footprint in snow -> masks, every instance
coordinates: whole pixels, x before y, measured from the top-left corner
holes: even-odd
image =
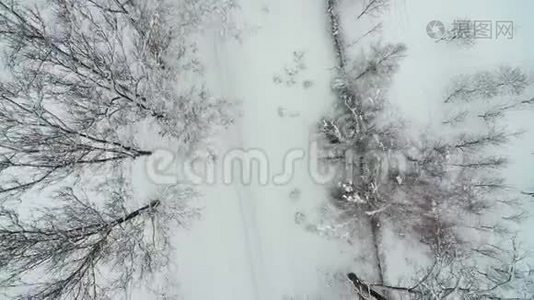
[[[306,217],[304,213],[300,212],[296,212],[294,218],[295,224],[297,224],[299,225],[305,222],[306,221]]]
[[[299,199],[301,194],[301,190],[297,188],[293,188],[289,194],[289,196],[292,200],[296,200],[295,201]]]

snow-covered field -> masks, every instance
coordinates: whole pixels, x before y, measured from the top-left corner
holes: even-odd
[[[185,299],[340,299],[343,292],[328,285],[334,272],[343,273],[353,269],[358,247],[338,240],[326,239],[305,230],[295,222],[295,212],[314,215],[327,198],[325,186],[317,185],[310,177],[305,160],[295,164],[295,176],[286,184],[258,184],[255,176],[251,185],[236,179],[229,185],[219,183],[205,188],[205,209],[202,219],[179,240],[180,288]],[[308,0],[274,1],[242,1],[237,15],[243,28],[240,42],[231,38],[218,28],[207,33],[201,47],[211,88],[223,96],[241,101],[242,116],[234,127],[220,137],[219,154],[234,149],[260,149],[268,156],[271,176],[281,170],[284,154],[295,148],[307,150],[314,137],[314,127],[323,115],[330,110],[335,100],[330,88],[334,74],[335,60],[326,12],[326,1]],[[410,120],[411,126],[425,127],[439,111],[438,104],[448,79],[456,74],[507,63],[533,66],[533,60],[527,55],[533,46],[528,38],[532,35],[527,16],[519,4],[510,5],[494,0],[491,5],[477,1],[436,2],[399,0],[392,3],[390,9],[381,18],[384,22],[382,40],[407,43],[408,56],[402,63],[389,95],[402,117]],[[426,35],[425,28],[429,20],[451,21],[458,17],[516,20],[517,32],[514,40],[484,41],[472,48],[466,49],[436,43]],[[533,132],[513,148],[514,162],[510,171],[510,180],[524,189],[532,186],[534,175],[521,161],[528,161],[532,167]],[[347,3],[342,15],[346,32],[355,36],[366,32],[356,20],[358,5]],[[399,259],[391,261],[391,273],[402,275],[403,255],[409,255],[410,250],[397,249],[392,245],[392,252],[399,251]],[[531,127],[532,114],[524,113],[522,117],[515,118],[511,126]],[[302,70],[295,68],[294,53],[302,54]],[[284,68],[294,68],[295,75],[285,75]],[[296,197],[289,196],[294,188],[301,192]],[[304,81],[310,81],[312,85],[304,88]],[[287,114],[279,113],[282,107]]]
[[[243,183],[238,174],[230,185],[220,183],[205,188],[205,209],[201,220],[179,242],[180,287],[186,299],[311,299],[322,296],[325,300],[333,296],[324,284],[325,276],[322,272],[349,268],[351,257],[348,248],[341,243],[327,240],[306,231],[294,221],[296,213],[313,213],[327,196],[325,186],[315,184],[308,171],[308,149],[315,136],[316,124],[335,99],[329,88],[335,64],[328,33],[328,21],[325,17],[326,4],[322,1],[248,1],[241,3],[240,20],[245,26],[242,43],[214,30],[209,33],[201,44],[202,53],[206,61],[209,82],[215,93],[240,101],[242,116],[235,126],[218,138],[222,141],[218,152],[223,154],[234,149],[260,149],[268,157],[270,177],[283,172],[284,155],[294,149],[306,151],[306,157],[296,162],[292,179],[279,186],[270,179],[268,184],[260,184],[255,172],[251,184]],[[278,74],[286,80],[285,67],[295,69],[294,55],[297,51],[302,53],[303,68],[294,75],[294,83],[276,83],[273,78]],[[209,288],[198,288],[203,283],[209,282]],[[305,88],[304,81],[311,81],[311,86]]]
[[[484,260],[463,260],[460,271],[444,263],[436,273],[434,267],[459,253],[484,252],[499,228],[491,227],[494,216],[505,218],[509,211],[491,211],[479,217],[457,208],[465,203],[451,204],[452,218],[469,219],[451,223],[460,238],[447,236],[450,214],[439,211],[457,198],[496,200],[492,204],[509,200],[486,195],[475,188],[486,188],[481,165],[486,154],[508,156],[502,186],[496,161],[490,159],[490,180],[515,198],[534,191],[534,105],[503,108],[503,118],[496,122],[469,122],[452,129],[443,122],[453,111],[444,102],[452,78],[508,65],[529,72],[526,94],[534,95],[534,23],[530,15],[534,10],[534,0],[473,0],[271,0],[177,1],[185,11],[168,14],[186,20],[177,43],[189,41],[195,45],[174,45],[160,25],[165,23],[159,1],[127,11],[119,1],[96,0],[79,12],[69,0],[64,13],[86,21],[50,38],[45,34],[49,28],[30,27],[1,0],[0,11],[13,19],[0,19],[0,34],[20,38],[32,51],[17,64],[29,93],[10,93],[9,78],[0,72],[0,105],[7,113],[0,114],[2,168],[36,168],[29,180],[47,174],[27,187],[17,181],[19,174],[0,169],[1,180],[0,197],[0,234],[10,242],[0,243],[0,250],[17,257],[12,260],[0,251],[0,288],[18,278],[8,276],[29,253],[53,253],[42,262],[35,254],[27,265],[50,270],[51,278],[62,278],[64,270],[75,270],[74,281],[81,299],[97,297],[97,288],[118,274],[113,292],[126,290],[124,299],[245,300],[367,299],[365,291],[356,291],[353,287],[375,287],[384,295],[368,299],[425,299],[437,291],[448,294],[439,299],[457,299],[471,289],[489,299],[495,289],[473,284],[472,278],[489,278],[489,286],[505,274],[523,275],[513,267],[493,267],[497,279],[480,272],[462,272]],[[469,45],[432,39],[427,32],[427,24],[434,19],[447,24],[459,19],[513,22],[513,38],[480,39]],[[24,205],[47,205],[52,202],[32,203],[64,184],[93,190],[85,198],[61,196],[82,205],[72,210],[65,204],[66,215],[49,215],[34,227],[23,228],[8,208],[12,199],[25,201],[15,206],[23,218],[31,219],[39,214]],[[452,142],[469,141],[468,134],[456,140],[456,133],[481,133],[485,131],[525,132],[505,143],[504,152],[497,152],[500,141],[491,141],[493,148],[470,152]],[[336,147],[344,143],[358,155],[332,180],[326,180],[336,163],[325,164],[325,157],[339,153],[325,151],[328,121],[347,140],[327,141]],[[94,32],[98,52],[55,45],[67,44],[86,28],[101,28],[90,18],[83,17],[92,14],[109,17],[101,32],[111,31],[110,37]],[[232,102],[233,125],[219,126],[218,102],[207,104],[205,94]],[[520,248],[530,252],[534,246],[529,230],[534,218],[528,216],[518,229]],[[62,155],[40,156],[42,143],[53,151],[73,142],[72,161],[62,162]],[[158,258],[160,244],[173,253],[154,263],[163,270],[148,282],[144,274]],[[106,155],[116,155],[117,168],[83,169]],[[77,239],[63,264],[56,262],[60,242]],[[481,249],[441,250],[442,243],[455,248],[466,237]],[[169,182],[158,181],[165,177],[194,187],[194,197]],[[163,56],[178,50],[180,66],[171,69]],[[185,94],[191,83],[198,81],[208,92]],[[21,138],[28,127],[37,137],[32,145]],[[215,123],[216,134],[197,141],[195,134],[208,132]],[[156,164],[173,160],[168,169],[152,173]],[[473,111],[485,111],[493,94],[485,98]],[[430,216],[430,225],[417,231],[417,220]],[[30,79],[33,71],[46,79],[44,87]],[[171,248],[155,232],[162,228],[170,238]],[[202,173],[195,184],[190,181],[202,169],[214,172],[212,178]],[[46,182],[48,169],[66,171]],[[136,16],[114,24],[114,14]],[[534,295],[534,280],[520,287]],[[481,159],[473,172],[466,166],[471,159]],[[402,57],[379,57],[396,48]],[[21,185],[22,196],[11,192],[10,184]],[[363,282],[349,281],[346,275],[353,271]],[[533,275],[531,253],[523,263]],[[89,87],[70,90],[70,80]],[[75,107],[71,121],[64,105]],[[70,299],[75,288],[69,292],[56,299]],[[423,240],[428,231],[437,242]],[[122,267],[133,272],[121,278]],[[35,16],[31,23],[40,24],[41,17]],[[34,64],[21,68],[33,56]],[[101,113],[93,119],[82,114]],[[69,55],[79,50],[82,59]],[[37,242],[24,244],[35,235]],[[528,214],[534,207],[526,201]],[[52,110],[44,110],[47,100]]]

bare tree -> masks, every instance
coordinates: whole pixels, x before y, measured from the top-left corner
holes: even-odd
[[[480,261],[474,255],[485,256],[487,248],[497,245],[486,241],[511,238],[514,224],[524,219],[523,201],[518,193],[506,185],[501,170],[508,162],[501,148],[520,133],[508,130],[499,123],[500,116],[513,109],[529,104],[529,100],[512,101],[498,108],[500,113],[489,122],[478,113],[477,100],[488,102],[499,96],[508,97],[520,96],[531,83],[520,69],[503,67],[493,72],[482,72],[458,80],[444,100],[446,106],[466,106],[464,110],[442,121],[447,127],[414,140],[405,132],[401,121],[388,115],[388,104],[384,94],[406,50],[403,45],[374,45],[368,53],[354,60],[354,64],[346,57],[342,29],[339,24],[334,0],[333,5],[328,7],[331,17],[331,28],[340,74],[333,86],[339,101],[333,118],[324,119],[322,127],[329,154],[326,158],[349,172],[333,187],[331,207],[336,210],[334,223],[349,235],[368,245],[364,248],[373,252],[373,274],[354,274],[349,277],[361,298],[388,299],[395,296],[396,291],[408,292],[419,299],[453,298],[458,295],[467,296],[472,294],[455,291],[455,287],[466,290],[470,284],[461,280],[457,284],[453,279],[464,278],[480,284],[470,290],[479,298],[497,299],[504,292],[505,283],[489,276],[483,281],[477,277],[483,268],[475,268]],[[399,289],[378,289],[388,285],[388,267],[385,263],[388,253],[383,244],[384,223],[394,231],[420,241],[419,247],[429,252],[431,259],[447,266],[453,261],[457,264],[450,270],[440,264],[438,275],[444,281],[430,288],[434,275],[425,276],[426,287]],[[468,279],[458,264],[469,267],[474,274]],[[407,272],[404,279],[413,279],[415,275]],[[492,261],[484,265],[497,269]],[[508,266],[517,263],[514,259],[508,262]],[[498,286],[489,291],[492,282]],[[443,290],[432,294],[438,286]],[[507,251],[500,251],[498,255],[505,255]],[[426,268],[425,263],[421,262],[420,268]]]
[[[501,261],[498,267],[474,257],[504,256],[509,252],[485,241],[507,238],[512,234],[511,225],[522,221],[524,217],[524,201],[518,200],[518,195],[506,185],[499,170],[507,165],[506,157],[492,155],[487,149],[504,145],[516,134],[492,128],[486,133],[452,135],[448,140],[431,138],[418,147],[385,148],[391,151],[400,151],[404,156],[404,168],[400,170],[393,165],[384,165],[384,161],[360,159],[358,163],[371,166],[378,164],[380,169],[394,167],[386,171],[389,176],[375,176],[371,168],[352,176],[352,182],[338,186],[333,196],[337,208],[343,211],[338,222],[344,223],[353,218],[355,226],[361,226],[361,219],[367,216],[373,220],[371,233],[375,238],[373,244],[378,257],[378,272],[383,272],[384,276],[376,278],[377,286],[386,286],[387,267],[380,258],[387,255],[387,250],[383,249],[380,241],[381,223],[385,220],[404,234],[419,238],[422,247],[428,247],[434,259],[444,264],[437,273],[444,282],[436,283],[427,278],[424,285],[417,285],[421,289],[390,287],[381,291],[361,279],[358,287],[369,286],[377,293],[376,299],[406,292],[416,299],[444,299],[470,295],[479,300],[481,295],[490,299],[502,299],[495,295],[506,294],[506,287],[521,284],[515,277],[497,279],[495,274],[479,279],[482,268],[476,265],[490,266],[488,272],[499,273],[497,269],[515,265],[519,261]],[[467,280],[478,283],[476,287],[469,284]],[[467,267],[471,268],[468,275],[463,273]],[[454,260],[454,269],[450,265],[450,260]],[[369,274],[362,274],[369,278],[374,278]],[[371,155],[376,157],[376,149]],[[365,145],[373,145],[367,141]],[[436,291],[441,286],[441,291]]]
[[[345,64],[345,48],[344,50],[345,45],[343,37],[340,26],[340,22],[339,17],[337,10],[338,8],[337,4],[337,0],[327,0],[327,10],[329,18],[330,32],[334,45],[334,50],[338,60],[337,67],[343,69]]]
[[[360,14],[356,17],[356,21],[360,21],[366,17],[370,17],[378,23],[371,25],[366,31],[357,38],[346,45],[348,47],[352,47],[359,44],[363,40],[371,37],[377,34],[379,34],[382,29],[383,25],[380,20],[375,20],[382,12],[388,8],[390,0],[365,0],[361,2],[362,6]],[[367,26],[363,24],[359,25]]]
[[[361,12],[357,17],[357,19],[359,19],[367,15],[370,16],[374,17],[381,11],[387,8],[389,4],[389,0],[363,0],[362,2],[363,6]]]
[[[190,9],[188,14],[179,14],[183,19],[173,21],[172,10],[165,1],[62,0],[53,2],[49,7],[28,8],[19,6],[12,2],[0,1],[0,33],[7,46],[8,62],[15,81],[23,83],[28,90],[39,84],[44,98],[51,98],[71,109],[87,111],[94,119],[109,118],[120,115],[130,121],[137,116],[149,116],[155,118],[163,133],[172,135],[188,142],[194,142],[201,138],[214,123],[230,121],[225,114],[226,102],[210,96],[204,88],[191,87],[181,78],[191,60],[191,49],[182,35],[194,26],[200,13]]]
[[[382,29],[383,25],[382,23],[378,23],[372,27],[358,38],[347,45],[348,47],[352,47],[356,45],[361,41],[367,37],[369,37],[380,32]]]
[[[450,92],[445,99],[445,103],[452,102],[456,102],[460,101],[467,102],[483,99],[488,101],[498,96],[507,95],[519,95],[523,93],[526,87],[530,85],[529,79],[525,72],[518,68],[513,68],[508,66],[504,66],[494,71],[484,71],[478,72],[472,75],[463,75],[453,79],[451,86],[449,88]]]
[[[156,121],[162,133],[173,135],[185,151],[193,147],[216,126],[231,122],[230,107],[226,101],[212,97],[205,88],[178,81],[193,63],[191,46],[186,42],[186,35],[201,22],[206,8],[203,4],[196,7],[182,2],[178,21],[173,20],[172,9],[166,1],[62,0],[53,2],[48,6],[41,5],[29,8],[12,1],[0,1],[0,35],[5,47],[10,79],[0,83],[0,195],[5,198],[64,178],[82,166],[97,166],[150,155],[151,150],[137,148],[132,138],[119,133],[138,120],[147,117]]]
[[[388,300],[378,292],[372,287],[357,277],[357,275],[351,272],[347,274],[347,278],[350,280],[359,296],[364,299],[369,299],[369,297],[372,297],[372,299],[381,300]]]
[[[505,145],[516,133],[490,127],[486,133],[482,132],[474,133],[465,132],[446,138],[430,138],[418,146],[399,147],[397,135],[392,135],[393,141],[397,141],[397,147],[385,146],[383,152],[395,152],[402,153],[405,167],[400,170],[386,160],[377,160],[377,151],[371,147],[374,141],[364,140],[362,132],[354,135],[364,144],[363,150],[364,156],[358,155],[360,166],[368,166],[351,177],[350,185],[344,184],[337,188],[333,198],[337,208],[342,210],[341,219],[337,222],[344,222],[348,219],[360,220],[366,216],[371,217],[371,234],[375,237],[373,244],[378,257],[378,272],[385,274],[377,279],[378,285],[384,285],[387,268],[379,257],[387,255],[380,241],[382,221],[386,220],[405,235],[418,237],[423,247],[428,247],[435,259],[455,258],[465,264],[476,263],[473,253],[484,253],[484,241],[508,237],[512,234],[511,225],[521,221],[524,216],[523,201],[517,200],[518,195],[504,184],[504,179],[499,171],[508,162],[504,156],[496,156],[489,149]],[[503,293],[504,283],[493,289],[496,294]],[[479,296],[486,288],[480,288],[469,291]],[[426,289],[418,299],[430,299]],[[448,288],[442,292],[445,298],[454,291]],[[376,133],[372,136],[376,139],[384,139],[384,135]],[[379,176],[376,169],[386,172],[389,176]],[[384,295],[392,295],[393,291],[387,288]],[[366,160],[366,154],[375,159]],[[352,223],[361,226],[361,221]],[[481,239],[471,239],[476,235]],[[507,254],[504,250],[499,254]]]
[[[508,112],[516,110],[521,110],[526,108],[534,104],[534,98],[524,100],[512,101],[508,103],[496,105],[485,111],[480,113],[478,116],[482,118],[486,121],[491,121],[496,119],[501,118]]]
[[[174,230],[187,222],[197,212],[184,206],[184,201],[193,195],[189,189],[173,189],[172,199],[164,198],[151,200],[133,209],[126,208],[130,195],[120,189],[110,194],[105,201],[94,201],[90,195],[66,187],[55,194],[56,201],[50,206],[41,208],[36,216],[29,217],[17,211],[2,208],[0,215],[0,284],[5,294],[16,299],[103,299],[114,298],[127,287],[127,283],[149,279],[151,275],[160,271],[169,263],[168,256],[172,249],[169,243],[169,230]]]
[[[398,133],[402,126],[401,121],[382,122],[381,115],[387,103],[384,93],[399,62],[404,56],[406,48],[403,44],[374,44],[356,60],[345,59],[346,46],[343,40],[343,32],[338,22],[336,1],[331,1],[329,6],[331,30],[335,50],[339,57],[338,64],[339,75],[332,86],[338,97],[338,104],[333,118],[323,120],[323,131],[327,138],[328,146],[337,155],[328,157],[329,160],[348,170],[343,178],[339,178],[339,184],[333,187],[332,196],[334,205],[343,212],[337,222],[343,223],[354,219],[359,226],[365,220],[363,227],[369,229],[376,265],[376,279],[382,283],[384,274],[382,258],[380,223],[380,216],[392,203],[393,192],[399,184],[395,176],[389,177],[383,171],[383,165],[390,161],[389,150],[403,148],[403,142]],[[371,13],[379,2],[369,2],[364,13]]]
[[[523,299],[531,299],[534,295],[534,281],[532,269],[524,264],[526,259],[526,253],[522,253],[513,239],[509,249],[498,247],[494,245],[487,245],[486,249],[477,253],[471,253],[469,258],[457,255],[446,258],[437,258],[433,264],[421,272],[421,276],[413,279],[413,286],[400,286],[364,283],[374,289],[387,291],[397,296],[407,296],[411,299]]]
[[[187,10],[172,9],[166,1],[59,0],[27,7],[18,2],[0,0],[0,35],[9,76],[0,83],[0,195],[3,200],[21,199],[22,194],[38,187],[59,188],[49,199],[41,199],[37,214],[26,215],[27,200],[13,208],[10,201],[0,201],[0,286],[4,297],[20,299],[115,299],[130,283],[148,279],[169,263],[169,228],[182,225],[197,212],[186,207],[182,200],[192,197],[192,190],[185,188],[172,189],[173,202],[166,195],[134,205],[134,197],[125,183],[115,184],[109,181],[88,194],[73,187],[63,187],[80,171],[92,167],[113,167],[119,163],[149,155],[151,151],[138,146],[134,138],[124,133],[139,121],[147,121],[155,125],[163,135],[170,135],[185,151],[195,146],[213,127],[231,122],[226,101],[212,97],[206,89],[189,78],[190,72],[197,72],[193,48],[186,37],[201,21],[205,12],[194,10],[203,7],[181,1],[179,6]],[[105,192],[108,187],[118,188],[110,193]],[[50,193],[42,193],[37,197],[45,197]],[[179,18],[173,19],[176,10]]]
[[[418,148],[416,155],[406,154],[407,160],[415,164],[410,176],[417,178],[418,184],[412,187],[415,192],[422,182],[433,189],[424,193],[432,200],[430,205],[423,205],[419,212],[432,212],[432,219],[441,221],[440,230],[422,230],[430,227],[424,222],[420,224],[418,232],[437,237],[437,232],[448,231],[450,245],[458,245],[463,249],[477,248],[476,242],[472,243],[469,238],[470,230],[475,230],[477,235],[485,236],[490,239],[509,236],[511,223],[520,222],[525,214],[524,207],[525,201],[519,200],[520,194],[504,183],[505,179],[500,170],[507,166],[507,158],[500,153],[510,139],[519,136],[522,132],[511,132],[500,124],[507,112],[513,109],[524,107],[529,104],[529,100],[515,101],[508,98],[520,97],[530,83],[524,72],[516,68],[503,67],[493,72],[480,72],[470,76],[463,76],[456,79],[444,101],[445,106],[465,105],[465,109],[442,123],[452,127],[443,129],[444,134],[442,138],[437,134]],[[487,102],[496,102],[495,98],[503,96],[505,104],[491,109],[491,115],[476,113],[481,109],[487,112]],[[470,217],[458,219],[457,215],[465,215]]]
[[[422,242],[430,247],[436,258],[452,257],[459,260],[458,253],[471,253],[480,248],[483,241],[505,239],[509,238],[513,232],[513,224],[521,222],[524,217],[524,202],[517,192],[505,184],[505,179],[500,170],[508,165],[506,157],[500,153],[510,139],[518,136],[520,132],[511,132],[503,127],[499,127],[496,119],[489,123],[479,119],[476,114],[463,114],[452,123],[447,121],[442,123],[449,125],[454,125],[452,130],[443,130],[444,135],[434,134],[404,155],[409,163],[404,175],[406,178],[405,183],[409,188],[410,210],[403,213],[408,215],[412,212],[409,224],[421,238]],[[446,105],[458,105],[450,103],[450,94],[445,101]],[[466,255],[462,260],[469,261],[472,255]],[[474,235],[481,239],[472,239]]]
[[[0,188],[0,194],[4,197],[16,195],[26,191],[36,186],[42,186],[66,177],[80,167],[97,166],[114,162],[150,155],[151,151],[140,149],[132,143],[122,142],[117,133],[112,129],[114,125],[102,121],[95,123],[87,119],[81,110],[67,115],[59,106],[54,107],[46,98],[42,98],[38,91],[18,92],[14,86],[0,85],[0,162],[0,177],[2,181]]]

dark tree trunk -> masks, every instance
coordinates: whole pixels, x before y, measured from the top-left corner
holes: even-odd
[[[387,298],[383,296],[372,288],[367,284],[358,278],[353,272],[347,274],[347,277],[355,287],[359,294],[364,294],[361,296],[367,296],[369,295],[373,297],[377,300],[388,300]]]

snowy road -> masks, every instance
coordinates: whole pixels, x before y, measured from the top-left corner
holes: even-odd
[[[347,265],[348,255],[339,255],[344,247],[335,241],[329,241],[309,232],[295,223],[295,212],[314,212],[326,198],[326,187],[314,183],[309,175],[307,158],[295,163],[295,172],[288,184],[259,184],[256,175],[250,184],[235,178],[230,186],[220,183],[204,188],[206,202],[203,217],[181,241],[179,262],[181,283],[180,288],[185,299],[301,299],[321,297],[330,298],[321,271],[330,271]],[[331,107],[334,97],[330,90],[335,62],[329,39],[325,0],[277,1],[249,1],[241,4],[241,16],[247,17],[242,43],[222,37],[216,32],[200,47],[210,67],[207,74],[214,93],[241,101],[242,116],[227,136],[221,138],[225,144],[217,151],[220,160],[228,151],[239,148],[260,150],[268,157],[270,178],[282,171],[284,154],[293,149],[301,149],[307,152],[313,137],[312,131],[323,113]],[[292,190],[294,197],[289,197]]]

